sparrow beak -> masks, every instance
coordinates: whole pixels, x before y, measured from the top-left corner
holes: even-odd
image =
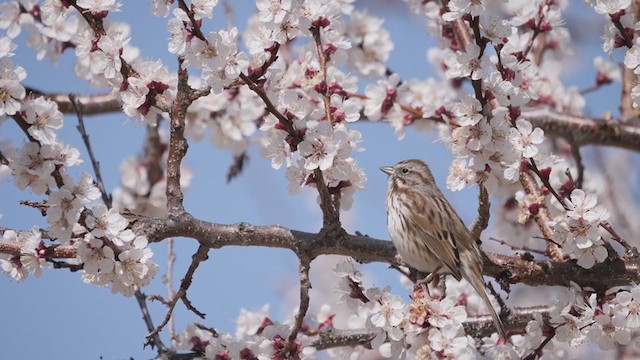
[[[379,168],[381,171],[388,175],[392,175],[394,171],[393,167],[389,166],[384,166]]]

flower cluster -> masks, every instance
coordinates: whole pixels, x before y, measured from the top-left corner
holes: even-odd
[[[56,131],[63,127],[63,117],[56,102],[40,97],[25,97],[25,89],[20,83],[26,76],[22,68],[14,66],[6,57],[11,56],[15,46],[8,37],[0,38],[0,66],[2,70],[0,85],[2,95],[2,117],[11,116],[21,123],[30,141],[26,142],[15,152],[2,152],[6,166],[11,172],[15,186],[22,191],[28,188],[36,195],[46,195],[46,200],[36,205],[43,211],[50,226],[46,232],[46,238],[37,227],[30,232],[4,231],[3,240],[19,242],[21,248],[19,256],[2,255],[2,270],[15,280],[24,280],[29,272],[39,276],[44,268],[52,265],[52,251],[56,246],[69,245],[77,249],[77,258],[64,264],[84,269],[83,277],[86,282],[111,286],[112,291],[132,295],[137,288],[145,286],[157,273],[157,265],[151,261],[152,252],[143,236],[136,236],[129,228],[129,222],[116,209],[109,209],[98,201],[100,194],[92,177],[84,172],[76,182],[68,173],[68,169],[81,163],[79,150],[58,140]],[[39,29],[44,30],[46,24],[50,25],[54,23],[67,13],[61,6],[40,18]],[[104,3],[98,7],[92,2],[91,12],[105,12],[116,9]],[[117,73],[101,66],[100,71],[108,78]],[[30,14],[25,14],[11,26],[26,23]],[[110,62],[103,59],[94,58],[90,63],[94,66]],[[1,5],[10,11],[14,3]],[[0,27],[8,23],[0,21]],[[52,243],[44,242],[48,238]]]
[[[226,360],[239,359],[271,359],[278,360],[293,359],[310,360],[316,358],[316,349],[310,345],[310,338],[305,335],[298,337],[293,344],[289,345],[288,336],[291,330],[291,325],[274,322],[268,317],[268,306],[266,306],[259,312],[250,312],[242,309],[237,321],[237,330],[235,336],[228,334],[219,334],[215,331],[199,328],[193,325],[189,325],[184,333],[180,334],[177,343],[177,349],[192,351],[202,355],[205,359],[222,359]]]
[[[570,201],[567,202],[570,209],[563,216],[553,223],[557,238],[565,250],[577,259],[578,265],[586,268],[590,268],[597,262],[602,262],[606,259],[608,254],[603,240],[600,233],[600,223],[607,221],[609,217],[609,213],[603,206],[597,205],[597,200],[594,194],[586,194],[582,189],[576,189],[571,192]]]

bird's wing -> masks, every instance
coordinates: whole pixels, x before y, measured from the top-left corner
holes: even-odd
[[[460,258],[456,242],[451,232],[441,227],[437,228],[435,224],[442,223],[438,221],[433,221],[427,217],[424,213],[416,213],[409,216],[410,221],[419,229],[419,237],[423,240],[429,251],[431,251],[458,281],[461,279],[460,266]],[[441,214],[435,214],[431,213],[432,215],[441,216]]]

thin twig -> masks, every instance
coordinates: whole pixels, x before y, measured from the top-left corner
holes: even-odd
[[[208,327],[200,323],[196,322],[194,322],[193,325],[198,328],[202,330],[204,330],[210,333],[213,337],[217,338],[219,335],[219,334],[214,328],[210,327]]]
[[[549,224],[550,218],[546,203],[545,198],[535,181],[528,170],[522,170],[520,173],[520,181],[526,193],[534,198],[536,203],[538,204],[538,212],[535,216],[535,219],[538,226],[545,238],[549,239],[553,239],[554,233]],[[547,246],[547,255],[557,261],[564,261],[564,256],[561,249],[557,244],[548,241]]]
[[[232,165],[229,168],[227,172],[227,176],[226,178],[228,184],[241,173],[244,168],[247,161],[249,160],[248,153],[245,151],[240,154],[241,155],[234,156],[234,160]]]
[[[182,281],[179,289],[169,302],[168,306],[169,308],[163,322],[147,335],[144,345],[145,347],[150,344],[152,340],[168,323],[172,315],[174,309],[178,301],[184,297],[186,297],[187,290],[190,286],[193,279],[193,276],[200,263],[208,259],[208,255],[207,255],[209,248],[201,244],[192,257],[192,261]]]
[[[150,313],[147,306],[146,299],[146,295],[138,289],[134,294],[143,316],[143,319],[147,328],[147,331],[152,332],[154,329],[153,321],[152,321]],[[166,346],[163,343],[158,333],[156,333],[152,338],[151,344],[152,348],[156,346],[158,350],[164,351],[168,350]]]
[[[234,15],[234,10],[228,0],[223,0],[223,5],[227,24],[227,28],[230,29],[234,27],[235,26]]]
[[[574,158],[576,164],[577,172],[577,178],[575,183],[575,187],[581,189],[584,179],[584,171],[585,169],[583,160],[580,152],[580,148],[577,146],[572,144],[571,147],[572,154]]]
[[[167,265],[166,274],[163,276],[162,281],[164,283],[167,293],[167,297],[171,299],[175,296],[175,292],[173,288],[173,268],[176,258],[173,245],[174,242],[173,238],[167,238]],[[172,340],[172,345],[176,338],[173,314],[172,314],[167,325],[169,334],[169,338]],[[152,327],[149,331],[153,331]]]
[[[531,169],[537,176],[541,181],[545,187],[556,199],[565,210],[569,210],[569,207],[565,201],[565,199],[558,194],[549,181],[549,177],[542,174],[538,168],[536,163],[534,159],[530,158]]]
[[[112,200],[106,190],[100,170],[100,165],[95,156],[90,141],[89,136],[84,125],[83,114],[83,106],[74,94],[70,94],[69,98],[76,113],[77,114],[78,122],[77,128],[80,133],[88,153],[96,178],[97,186],[101,193],[102,199],[107,208],[112,208]]]
[[[331,101],[330,96],[328,91],[327,76],[327,62],[325,54],[322,47],[322,42],[320,34],[320,28],[316,26],[310,28],[316,46],[316,50],[320,66],[320,70],[322,73],[322,81],[325,90],[322,96],[325,109],[325,115],[327,120],[333,125],[333,120],[331,108]]]
[[[534,352],[525,357],[524,360],[533,360],[542,356],[542,352],[544,347],[553,339],[556,333],[556,328],[552,328],[552,331],[545,339],[534,351]]]
[[[541,255],[547,255],[545,251],[537,249],[522,245],[523,246],[516,246],[509,243],[503,240],[498,239],[491,237],[490,240],[495,242],[501,245],[507,246],[513,250],[518,250],[527,252],[534,253]]]
[[[611,20],[614,25],[618,30],[621,36],[624,41],[624,45],[628,48],[632,48],[633,44],[633,39],[629,37],[629,36],[622,23],[621,22],[620,17],[613,17],[612,15]]]
[[[533,33],[527,45],[527,46],[523,52],[522,59],[521,61],[525,61],[529,52],[532,50],[533,44],[535,40],[541,33],[541,26],[543,21],[545,17],[544,9],[548,4],[548,0],[546,0],[539,5],[538,16],[539,18],[533,30]]]

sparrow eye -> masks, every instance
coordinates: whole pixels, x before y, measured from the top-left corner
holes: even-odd
[[[410,171],[406,168],[402,168],[401,171],[403,174],[406,174]]]

